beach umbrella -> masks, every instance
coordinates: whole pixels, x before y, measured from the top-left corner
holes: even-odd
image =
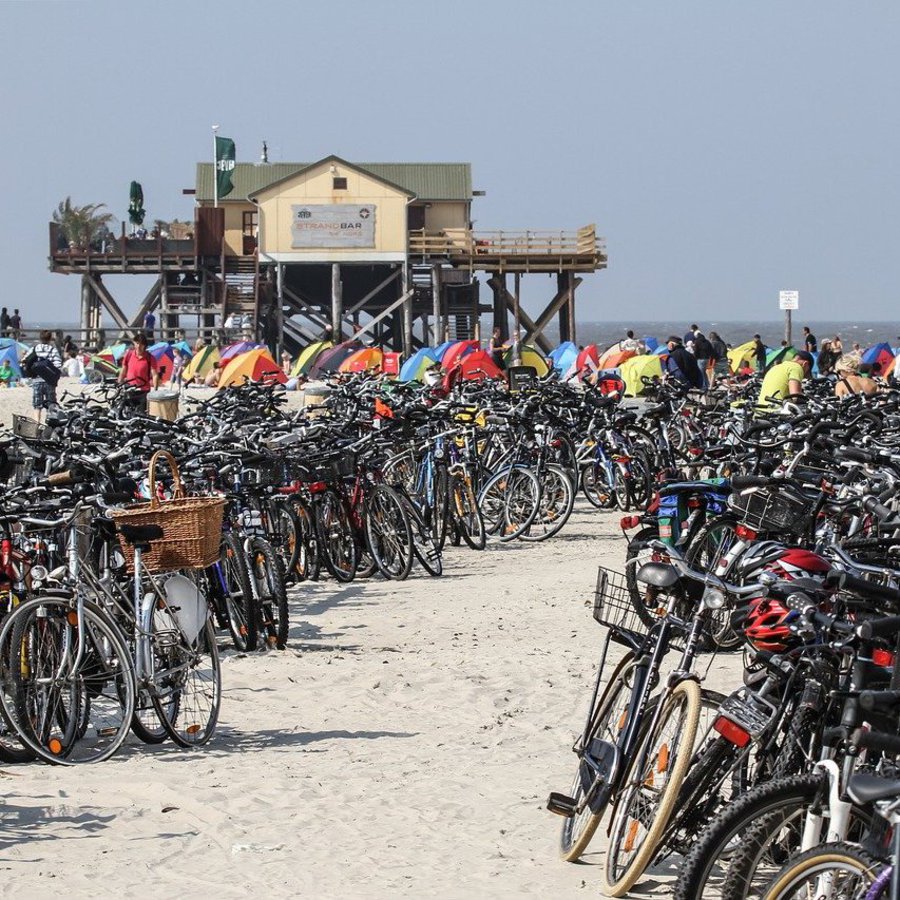
[[[190,345],[186,341],[183,340],[176,342],[172,345],[174,349],[178,349],[182,354],[188,358],[193,358],[194,352]]]
[[[442,361],[444,355],[449,348],[456,342],[452,341],[446,341],[431,350],[434,352],[437,361]]]
[[[165,359],[171,361],[174,357],[173,349],[172,345],[167,342],[158,342],[148,347],[148,351],[159,363]]]
[[[628,396],[640,396],[646,388],[642,381],[642,377],[660,377],[662,373],[662,358],[660,354],[653,353],[647,355],[635,356],[623,362],[618,372],[625,384],[625,391]]]
[[[613,369],[617,368],[625,361],[637,355],[636,350],[626,350],[610,348],[599,358],[598,365],[600,369]]]
[[[262,348],[263,345],[248,341],[238,341],[227,346],[220,351],[220,360],[224,362],[228,361],[239,355],[243,354],[255,349]]]
[[[204,378],[212,370],[214,363],[221,361],[218,347],[208,345],[203,347],[197,352],[186,366],[183,373],[183,379],[187,384],[199,377]]]
[[[253,381],[261,381],[269,384],[275,382],[284,384],[288,379],[265,347],[258,347],[233,358],[224,366],[219,381],[219,388],[240,385],[248,378]]]
[[[18,352],[14,341],[13,345],[0,349],[0,364],[8,360],[11,368],[15,376],[16,380],[22,380],[23,374],[19,362]]]
[[[493,360],[491,355],[484,350],[478,349],[464,355],[454,365],[459,367],[459,375],[462,380],[482,380],[486,378],[493,378],[502,377],[502,372]]]
[[[316,376],[320,374],[337,372],[341,364],[351,355],[363,347],[358,340],[349,340],[324,351],[318,355],[310,371],[311,376]]]
[[[425,371],[434,365],[439,361],[437,354],[437,350],[432,348],[422,348],[410,356],[403,364],[400,370],[399,377],[399,381],[423,381]]]
[[[118,363],[127,351],[130,346],[125,343],[119,343],[108,346],[100,351],[95,355],[108,361]]]
[[[660,344],[652,353],[659,356],[669,356],[669,350],[667,344]]]
[[[579,353],[577,346],[572,341],[566,341],[550,352],[549,356],[554,368],[562,374],[566,373],[572,368],[576,361]]]
[[[291,371],[291,377],[297,377],[308,374],[320,354],[334,346],[333,341],[318,341],[309,345],[301,351],[297,358]]]
[[[538,377],[544,377],[548,372],[550,367],[545,358],[532,346],[523,346],[520,353],[521,361],[521,365],[533,367],[536,371]],[[513,349],[511,346],[504,354],[504,361],[507,367],[513,366]]]
[[[344,373],[356,373],[365,372],[376,370],[380,371],[383,360],[383,353],[380,348],[368,347],[364,347],[357,350],[343,361],[339,366],[338,371]]]
[[[892,364],[894,359],[894,355],[889,344],[883,342],[874,345],[863,352],[861,359],[861,363],[866,364],[873,367],[873,374],[884,376]],[[878,367],[877,372],[874,371],[876,364]]]
[[[479,342],[474,340],[454,342],[449,348],[447,348],[441,358],[442,368],[448,371],[454,367],[454,365],[464,357],[480,348]]]

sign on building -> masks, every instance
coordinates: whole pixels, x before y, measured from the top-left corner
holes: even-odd
[[[781,290],[779,293],[779,306],[780,310],[797,310],[799,307],[799,292],[795,290]]]
[[[374,247],[376,208],[374,204],[361,205],[343,204],[311,204],[307,205],[292,205],[292,248],[300,249],[313,248],[327,248],[338,249],[352,247]]]

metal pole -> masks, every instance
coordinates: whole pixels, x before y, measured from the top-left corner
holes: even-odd
[[[283,295],[284,287],[284,264],[278,261],[276,270],[277,276],[277,324],[278,331],[277,335],[276,350],[278,354],[276,358],[280,360],[280,356],[284,348],[284,299]]]
[[[219,126],[217,125],[212,125],[213,139],[213,162],[214,166],[213,171],[214,197],[214,208],[217,208],[218,204],[217,173],[218,175],[217,162],[217,153],[216,136]]]

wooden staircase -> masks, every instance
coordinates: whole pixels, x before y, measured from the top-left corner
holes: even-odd
[[[223,308],[223,319],[232,314],[251,315],[253,323],[258,320],[258,305],[259,281],[258,260],[256,256],[243,256],[239,257],[226,257],[224,280],[225,294]]]

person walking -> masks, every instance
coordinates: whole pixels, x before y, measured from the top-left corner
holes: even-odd
[[[728,357],[727,346],[716,331],[710,331],[709,339],[712,349],[712,354],[710,358],[712,365],[712,369],[709,379],[710,387],[713,386],[717,378],[726,377],[730,374],[730,369]]]
[[[148,310],[143,317],[143,328],[148,341],[152,342],[154,338],[154,333],[156,321],[156,318],[152,311]]]
[[[703,387],[708,387],[708,371],[713,353],[713,348],[710,342],[702,332],[698,330],[695,334],[694,345],[694,355],[703,378]]]
[[[56,389],[62,367],[62,360],[58,349],[52,339],[52,333],[48,330],[42,330],[39,336],[39,341],[29,355],[32,360],[29,366],[29,372],[32,378],[32,403],[37,415],[37,421],[41,423],[44,410],[48,410],[57,404]],[[14,315],[19,314],[17,309]]]
[[[7,309],[4,305],[0,311],[0,336],[4,337],[4,338],[9,336],[10,324],[10,317]]]
[[[805,350],[811,354],[815,354],[817,351],[817,339],[808,326],[804,326],[803,329]]]
[[[135,412],[147,413],[147,396],[151,389],[159,389],[159,369],[157,361],[147,350],[147,338],[143,332],[139,332],[133,337],[132,348],[125,352],[122,362],[118,382],[132,388],[129,404]]]
[[[13,339],[18,341],[21,334],[22,322],[20,314],[18,309],[14,309],[13,315],[9,318],[9,325],[10,335]]]

